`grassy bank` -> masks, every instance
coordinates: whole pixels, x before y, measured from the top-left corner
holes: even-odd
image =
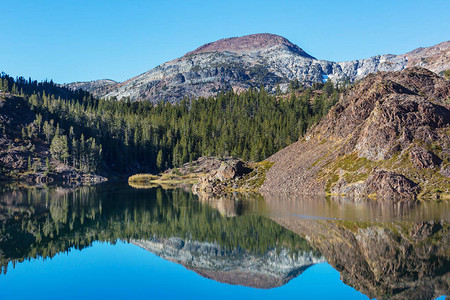
[[[169,189],[195,184],[199,179],[200,174],[190,173],[185,175],[181,175],[173,173],[170,174],[166,173],[157,175],[151,174],[136,174],[129,177],[128,181],[129,185],[135,188],[152,188],[158,186]]]

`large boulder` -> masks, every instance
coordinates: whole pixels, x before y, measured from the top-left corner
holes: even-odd
[[[219,168],[215,173],[214,178],[220,181],[230,180],[235,178],[236,177],[241,176],[247,173],[248,173],[248,168],[246,168],[244,162],[243,162],[239,160],[231,160],[229,161],[224,161]]]
[[[382,170],[377,170],[365,181],[365,193],[369,195],[371,194],[375,194],[381,198],[388,199],[407,199],[414,198],[420,190],[417,184],[410,180],[404,176],[393,172]]]
[[[199,182],[192,187],[193,192],[198,194],[202,193],[219,194],[222,192],[224,192],[227,186],[231,186],[233,180],[237,179],[252,171],[243,161],[236,159],[228,158],[222,160],[220,165],[215,169],[210,169],[209,172],[201,176]]]
[[[410,158],[414,165],[415,165],[420,168],[434,168],[441,163],[441,159],[432,153],[421,147],[414,147],[410,152],[409,154]]]

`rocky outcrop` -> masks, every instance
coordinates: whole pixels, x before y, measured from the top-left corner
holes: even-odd
[[[375,193],[382,198],[407,199],[416,194],[419,188],[418,185],[404,176],[393,172],[381,170],[375,170],[369,177],[366,181],[364,185],[365,189],[363,192],[364,194],[369,195]]]
[[[160,101],[177,102],[187,97],[211,96],[222,90],[233,90],[238,92],[248,88],[263,85],[270,91],[274,91],[278,85],[283,91],[287,89],[289,81],[297,79],[304,85],[309,85],[329,79],[335,82],[346,81],[354,82],[363,78],[369,74],[381,71],[399,71],[405,68],[418,65],[429,69],[435,72],[440,72],[450,67],[450,59],[448,54],[450,47],[450,42],[445,42],[429,48],[420,48],[403,55],[379,55],[366,59],[343,62],[334,62],[316,59],[297,46],[281,36],[265,33],[225,39],[206,44],[180,58],[165,63],[147,72],[121,83],[115,83],[103,80],[90,82],[67,84],[68,87],[85,89],[103,97],[120,99],[127,98],[134,100],[149,100],[155,103]]]
[[[232,158],[224,158],[222,159],[217,157],[209,156],[203,156],[192,162],[184,164],[176,169],[183,175],[187,174],[192,173],[198,174],[199,173],[209,173],[213,171],[218,169],[222,164],[226,160]],[[169,169],[164,172],[167,173],[171,173],[175,170]]]
[[[302,236],[306,237],[309,242],[319,250],[333,267],[338,270],[344,283],[348,284],[371,298],[384,299],[434,299],[439,296],[449,294],[450,288],[448,280],[449,272],[449,254],[448,223],[444,221],[428,221],[413,223],[390,222],[386,223],[347,221],[301,220],[276,218],[275,221]]]
[[[274,249],[264,254],[257,254],[247,253],[240,249],[228,250],[214,243],[201,242],[188,240],[173,237],[165,239],[135,240],[132,243],[165,259],[182,265],[188,269],[193,271],[202,276],[220,282],[257,288],[266,289],[282,286],[292,279],[298,276],[309,267],[317,263],[324,262],[324,259],[319,255],[308,252],[304,252],[298,255],[292,256],[288,250],[283,249],[278,252]]]
[[[430,168],[432,169],[441,164],[441,159],[430,151],[428,151],[422,147],[415,147],[410,150],[409,155],[411,160],[414,165],[420,168]]]
[[[448,195],[450,191],[450,182],[446,172],[450,158],[450,115],[448,99],[450,95],[450,82],[425,69],[413,68],[397,72],[386,72],[370,75],[345,93],[324,119],[307,134],[305,138],[283,149],[268,159],[276,164],[267,172],[266,180],[261,190],[267,192],[293,192],[310,194],[328,192],[339,195],[345,195],[358,198],[369,195],[386,199],[414,199],[417,195],[437,197],[441,194]]]
[[[101,80],[90,81],[82,82],[75,82],[71,83],[63,84],[61,86],[69,89],[74,91],[80,89],[91,93],[95,96],[99,96],[99,97],[111,91],[118,82],[108,79],[103,79]]]
[[[220,194],[227,191],[226,190],[228,186],[233,184],[233,180],[237,180],[241,178],[245,175],[250,173],[252,170],[247,164],[240,160],[236,159],[229,158],[220,160],[220,165],[216,165],[215,164],[216,168],[211,169],[200,178],[199,182],[192,187],[193,192],[197,194],[205,193],[212,194]]]

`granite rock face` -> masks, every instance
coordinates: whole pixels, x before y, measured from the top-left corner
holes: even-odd
[[[132,243],[165,259],[182,265],[202,276],[220,282],[257,288],[267,289],[277,287],[285,284],[291,279],[296,277],[313,264],[320,263],[325,261],[320,255],[307,252],[297,256],[291,256],[288,250],[283,249],[278,254],[276,250],[270,250],[264,254],[251,254],[239,249],[228,250],[214,243],[202,242],[187,240],[174,237],[165,239],[135,240]]]
[[[274,91],[279,84],[282,91],[287,89],[289,81],[297,79],[304,85],[309,85],[329,79],[335,82],[347,80],[353,82],[378,71],[400,71],[407,67],[419,65],[436,72],[444,71],[450,64],[449,54],[450,42],[445,42],[429,48],[421,48],[403,55],[380,55],[365,59],[343,62],[333,62],[314,58],[299,47],[281,36],[265,33],[225,39],[206,44],[188,53],[182,57],[165,63],[140,75],[121,83],[115,83],[106,80],[90,82],[69,84],[65,86],[85,89],[92,92],[96,95],[108,98],[129,98],[133,100],[149,100],[155,103],[161,101],[178,102],[187,97],[211,96],[222,90],[233,90],[237,92],[253,87],[259,87],[263,85],[270,91]]]
[[[91,93],[95,96],[101,96],[109,92],[118,82],[108,79],[104,79],[100,80],[81,82],[75,82],[61,85],[64,87],[68,88],[72,90],[76,90],[81,89]]]

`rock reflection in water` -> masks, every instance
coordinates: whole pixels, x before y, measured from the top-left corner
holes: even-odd
[[[304,217],[311,218],[323,218],[349,220],[376,221],[426,221],[433,220],[450,219],[450,203],[447,201],[436,201],[424,202],[420,201],[412,202],[402,202],[380,201],[367,200],[356,202],[343,198],[333,198],[321,196],[307,195],[275,195],[267,194],[265,197],[265,206],[258,213],[267,215],[300,218]]]
[[[448,202],[438,203],[380,203],[370,202],[357,204],[321,198],[302,198],[274,197],[267,199],[267,211],[271,214],[274,221],[307,239],[341,275],[342,280],[370,297],[406,299],[432,299],[441,295],[449,295],[450,251],[449,243]],[[309,216],[314,218],[301,218],[297,216]]]
[[[135,190],[123,185],[106,185],[96,187],[84,187],[71,190],[3,187],[0,191],[0,265],[4,272],[16,263],[32,258],[49,258],[73,248],[82,249],[99,240],[114,243],[118,240],[129,241],[166,259],[180,264],[202,276],[222,282],[261,288],[270,288],[283,285],[313,264],[326,260],[339,271],[344,282],[371,297],[386,298],[428,299],[449,293],[449,246],[448,203],[352,203],[321,198],[257,197],[237,195],[218,198],[198,197],[180,190],[166,191],[159,188],[147,190]]]
[[[302,220],[298,219],[273,217],[276,222],[308,240],[312,246],[317,248],[331,265],[340,272],[342,281],[371,297],[405,299],[430,299],[449,294],[450,255],[449,250],[449,225],[447,220],[412,222],[403,221],[387,222],[371,222],[340,220]]]
[[[220,196],[216,196],[209,194],[203,193],[197,194],[199,202],[206,204],[211,207],[219,211],[222,216],[230,217],[234,217],[246,214],[257,214],[261,211],[264,211],[266,207],[266,203],[264,198],[259,194],[244,195],[239,193],[228,195]]]
[[[449,294],[450,251],[449,253],[449,202],[378,202],[370,201],[357,203],[340,198],[331,199],[323,197],[278,195],[266,196],[263,202],[258,198],[253,199],[244,196],[229,198],[203,198],[204,202],[212,203],[219,207],[234,198],[235,207],[240,207],[233,213],[262,214],[268,216],[279,224],[306,239],[313,247],[317,249],[332,266],[340,272],[342,281],[371,297],[406,299],[430,299]],[[248,208],[243,212],[242,207]],[[228,210],[227,215],[233,214]]]

